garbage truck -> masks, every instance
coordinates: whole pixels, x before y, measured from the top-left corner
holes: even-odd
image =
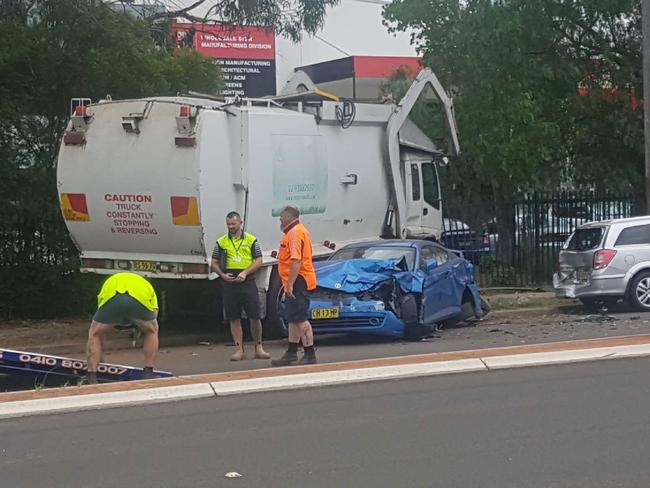
[[[314,258],[323,258],[345,244],[380,238],[438,238],[442,230],[442,204],[437,166],[448,162],[447,156],[460,151],[452,101],[432,71],[423,69],[399,103],[342,99],[314,88],[263,99],[221,99],[197,94],[125,100],[73,99],[70,121],[64,134],[58,158],[57,181],[61,210],[71,237],[80,252],[81,272],[107,274],[128,271],[158,279],[205,280],[215,277],[210,272],[211,254],[217,238],[225,232],[225,214],[234,210],[241,214],[247,230],[255,234],[262,248],[264,266],[255,276],[266,311],[265,327],[279,331],[278,305],[282,293],[275,260],[281,233],[278,216],[285,205],[297,206],[314,242]],[[414,105],[427,86],[432,88],[441,104],[448,126],[451,151],[439,149],[408,117]]]

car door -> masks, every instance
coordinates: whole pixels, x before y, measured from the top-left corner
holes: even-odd
[[[454,268],[448,251],[441,247],[434,244],[426,244],[421,247],[420,254],[420,269],[426,274],[423,289],[424,304],[423,309],[424,323],[435,323],[459,313],[460,305],[455,296]]]

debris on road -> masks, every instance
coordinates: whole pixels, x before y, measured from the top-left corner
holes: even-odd
[[[243,475],[237,472],[236,472],[232,471],[234,472],[229,472],[225,474],[225,477],[228,478],[239,478],[243,477]]]
[[[595,323],[617,321],[618,318],[610,315],[604,314],[591,314],[584,317],[579,320],[581,322],[597,322]]]

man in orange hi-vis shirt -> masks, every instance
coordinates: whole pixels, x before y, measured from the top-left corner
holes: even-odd
[[[312,243],[310,234],[304,225],[300,223],[298,209],[288,205],[282,211],[280,217],[281,228],[284,233],[278,255],[278,270],[283,286],[285,294],[285,318],[288,322],[288,349],[282,357],[272,361],[273,366],[286,366],[296,364],[312,364],[317,363],[314,346],[313,332],[309,319],[309,304],[308,291],[316,288],[316,275],[312,261]],[[298,356],[298,346],[301,340],[304,348],[304,355],[299,361]]]

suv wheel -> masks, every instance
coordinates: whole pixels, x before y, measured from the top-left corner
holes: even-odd
[[[641,273],[633,280],[629,294],[631,303],[637,308],[644,311],[650,311],[650,272],[646,271]]]

